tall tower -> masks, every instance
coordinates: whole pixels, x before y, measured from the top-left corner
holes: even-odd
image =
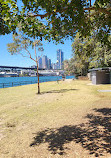
[[[48,58],[48,69],[51,69],[51,59]]]
[[[47,55],[46,57],[45,54],[42,58],[42,68],[47,69],[48,65]]]
[[[64,54],[61,49],[58,49],[57,52],[57,69],[63,69],[63,64],[64,58]]]
[[[39,59],[38,63],[38,67],[41,68],[42,68],[42,59],[39,55],[38,57]]]

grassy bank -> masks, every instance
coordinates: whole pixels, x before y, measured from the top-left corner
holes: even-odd
[[[54,82],[41,83],[40,86],[41,90],[41,94],[37,95],[37,84],[10,88],[0,89],[0,158],[52,158],[65,157],[74,158],[107,157],[111,157],[110,152],[110,132],[111,98],[111,92],[103,93],[96,90],[103,89],[111,89],[111,85],[101,85],[97,86],[91,85],[89,81],[79,81],[66,80],[66,81]]]

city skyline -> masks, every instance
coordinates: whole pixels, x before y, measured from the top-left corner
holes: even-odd
[[[54,64],[51,60],[51,59],[48,58],[47,55],[42,55],[44,56],[38,56],[38,68],[43,69],[62,69],[62,64],[64,60],[63,61],[63,58],[61,62],[60,59],[59,60],[58,56],[58,54],[56,58],[57,58],[56,62]],[[37,67],[34,63],[34,65],[29,66],[29,68],[37,68]],[[10,66],[15,67],[11,65],[0,65],[0,66],[4,66],[9,67],[7,66],[12,67]],[[58,50],[63,53],[61,49],[56,50],[58,51]],[[59,68],[58,65],[58,61],[59,63]],[[16,67],[16,65],[14,66]],[[63,54],[62,55],[63,57]]]
[[[13,42],[12,40],[12,36],[11,34],[9,35],[0,36],[0,65],[3,66],[18,66],[29,67],[36,64],[35,63],[35,61],[34,63],[31,59],[25,58],[20,55],[11,55],[7,50],[7,44]],[[62,49],[63,53],[64,51],[65,53],[64,59],[69,59],[73,56],[71,56],[72,52],[72,48],[71,46],[73,41],[69,40],[65,40],[64,43],[65,44],[57,44],[57,45],[52,42],[48,42],[43,40],[43,42],[42,40],[44,50],[43,55],[47,55],[50,60],[54,63],[56,63],[57,59],[56,53],[58,49]],[[29,47],[29,51],[30,51],[33,56],[34,54],[34,50],[30,48]],[[40,56],[41,56],[41,53],[37,52],[37,55]]]
[[[49,59],[47,55],[39,56],[38,55],[38,68],[43,69],[41,68],[46,69],[62,69],[63,67],[64,56],[64,52],[60,49],[58,49],[57,52],[56,56],[57,55],[56,57],[57,59],[55,63],[52,62],[50,58]],[[35,67],[36,69],[37,66],[35,65],[30,66],[34,68]]]

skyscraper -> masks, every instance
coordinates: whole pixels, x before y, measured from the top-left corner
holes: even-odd
[[[56,63],[52,63],[52,69],[57,69],[57,64]]]
[[[38,67],[41,68],[42,68],[42,59],[39,55],[38,57],[39,59],[38,63]]]
[[[57,52],[57,69],[63,69],[63,65],[64,57],[63,58],[64,54],[61,49],[58,49]]]
[[[42,58],[42,68],[47,69],[48,65],[47,55],[46,57],[45,54]]]
[[[48,69],[51,69],[51,59],[48,58]]]

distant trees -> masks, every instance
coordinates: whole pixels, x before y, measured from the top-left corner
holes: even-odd
[[[76,75],[86,75],[88,71],[89,68],[100,67],[104,67],[111,66],[111,50],[107,45],[101,44],[93,33],[92,34],[90,37],[82,38],[78,32],[76,36],[72,45],[72,50],[73,52],[72,57],[68,62],[67,60],[68,66],[67,70],[70,72],[72,72]],[[111,37],[110,35],[108,40],[111,41]]]
[[[19,54],[23,56],[24,57],[29,58],[35,62],[37,67],[37,68],[36,72],[37,70],[38,82],[38,94],[40,94],[39,78],[38,67],[38,62],[40,58],[39,59],[36,51],[37,46],[38,47],[38,51],[41,51],[42,53],[43,49],[42,44],[40,40],[32,40],[31,38],[27,37],[26,36],[23,32],[19,32],[19,34],[14,34],[13,37],[13,42],[8,44],[7,45],[8,53],[9,51],[12,55],[17,54]],[[32,54],[28,49],[30,48],[30,47],[35,50],[34,51]]]
[[[65,73],[68,74],[74,74],[76,78],[77,77],[79,76],[86,75],[88,71],[88,69],[89,63],[84,61],[77,57],[79,56],[76,55],[71,58],[72,59],[67,60],[67,64],[68,62],[67,66],[68,65],[66,69],[65,68]]]

